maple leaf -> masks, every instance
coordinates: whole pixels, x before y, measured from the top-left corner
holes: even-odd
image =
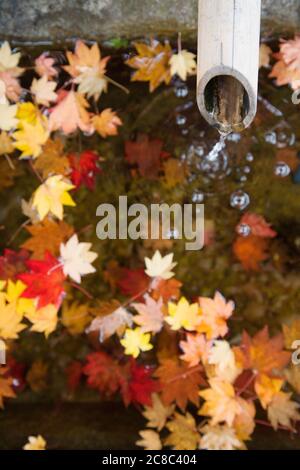
[[[236,396],[234,388],[231,383],[222,380],[218,378],[213,378],[209,380],[210,388],[200,391],[199,394],[205,401],[198,414],[211,417],[211,424],[214,425],[224,422],[231,428],[236,417],[242,413],[243,409],[241,405],[245,400],[237,396]]]
[[[52,58],[48,56],[47,52],[45,52],[35,59],[35,69],[36,73],[42,77],[44,76],[48,79],[50,79],[58,75],[58,71],[54,68],[55,60]]]
[[[0,82],[2,86],[1,89],[1,103],[7,103],[7,98],[15,103],[19,101],[22,90],[18,80],[14,77],[20,73],[14,71],[14,69],[11,71],[0,71]]]
[[[15,53],[12,52],[9,43],[6,41],[4,41],[1,46],[0,49],[0,71],[14,69],[18,65],[21,55],[19,52]]]
[[[146,268],[145,273],[150,277],[156,278],[157,277],[166,280],[171,279],[174,275],[172,269],[178,264],[175,262],[173,262],[173,252],[163,257],[157,249],[152,259],[145,257],[145,262]]]
[[[78,237],[75,233],[67,242],[66,244],[61,243],[60,248],[60,260],[62,264],[65,276],[70,276],[75,282],[80,283],[81,281],[81,276],[91,273],[97,272],[91,263],[98,257],[97,253],[90,251],[91,243],[79,242]]]
[[[31,124],[25,121],[22,121],[21,128],[13,133],[12,135],[15,140],[14,147],[22,152],[19,158],[26,158],[31,157],[35,159],[41,154],[43,145],[45,144],[48,139],[49,135],[48,131],[40,120],[37,120],[35,124]]]
[[[83,369],[83,373],[88,376],[87,383],[89,387],[96,389],[102,394],[109,396],[116,392],[120,386],[120,367],[118,363],[111,357],[107,354],[101,351],[90,353],[86,358],[87,362]]]
[[[133,317],[134,322],[140,326],[143,333],[151,332],[151,333],[155,334],[161,331],[163,324],[164,315],[162,311],[163,303],[161,298],[156,302],[153,298],[146,294],[145,299],[145,303],[132,303],[131,306],[137,310],[139,314]]]
[[[95,42],[90,48],[85,45],[83,41],[77,40],[75,47],[75,53],[67,51],[67,58],[70,65],[63,67],[74,78],[74,82],[80,85],[78,89],[80,93],[87,94],[88,97],[93,97],[98,100],[103,91],[107,92],[107,80],[105,76],[107,63],[110,57],[101,58],[100,50],[97,44]]]
[[[277,430],[280,425],[290,428],[293,430],[292,421],[297,421],[300,419],[300,415],[298,411],[299,407],[298,403],[291,400],[291,393],[278,392],[273,398],[267,409],[268,417],[274,429]]]
[[[32,252],[32,257],[35,259],[43,259],[46,251],[47,251],[56,257],[59,253],[60,244],[70,238],[74,232],[74,228],[63,221],[56,222],[47,218],[38,224],[26,226],[26,229],[32,236],[22,244],[21,247]]]
[[[23,293],[27,286],[18,279],[15,283],[9,279],[6,288],[5,298],[8,303],[14,303],[15,307],[17,313],[23,316],[25,314],[33,312],[35,310],[34,301],[30,299],[25,299],[21,297]]]
[[[176,412],[173,419],[169,421],[166,426],[170,432],[170,434],[165,440],[165,444],[173,449],[178,450],[194,450],[198,448],[200,435],[197,430],[197,426],[194,418],[190,413],[186,413],[186,415],[182,415]]]
[[[256,409],[254,404],[252,401],[240,400],[239,399],[239,403],[241,407],[241,413],[235,418],[234,423],[234,427],[237,434],[238,438],[242,441],[250,440],[256,425],[254,418],[256,414]]]
[[[284,371],[284,376],[293,389],[295,390],[297,394],[300,394],[300,369],[297,367],[291,366],[290,368]]]
[[[130,403],[134,403],[144,405],[150,405],[152,394],[160,389],[160,384],[152,378],[152,368],[148,366],[138,365],[132,357],[129,362],[123,367],[121,381],[120,380],[121,388],[121,393],[125,404],[127,407]]]
[[[199,332],[206,333],[208,339],[213,339],[219,337],[219,336],[224,337],[228,331],[227,320],[232,316],[235,306],[234,301],[228,301],[217,291],[215,294],[213,299],[204,297],[199,297],[199,303],[201,311],[200,322],[198,329]]]
[[[147,334],[142,332],[141,328],[138,327],[134,329],[126,329],[123,339],[122,338],[120,342],[125,349],[124,354],[131,355],[135,358],[139,357],[140,352],[145,352],[150,350],[154,347],[150,343],[151,335],[147,333]]]
[[[293,148],[281,148],[283,149],[278,149],[276,153],[276,162],[279,163],[286,163],[294,173],[297,169],[299,165],[299,160],[297,154],[299,153]]]
[[[235,355],[228,342],[223,340],[214,341],[212,346],[208,354],[208,364],[215,366],[214,372],[217,377],[228,382],[233,383],[242,371],[236,364]]]
[[[180,356],[181,359],[189,364],[189,367],[194,367],[198,365],[201,361],[206,362],[208,358],[208,353],[210,349],[211,345],[209,342],[207,342],[204,335],[196,334],[196,335],[188,333],[186,337],[187,341],[180,341],[179,345],[182,350],[184,354]]]
[[[166,422],[169,416],[173,414],[175,407],[174,405],[166,406],[163,404],[158,394],[154,393],[152,396],[152,402],[151,406],[146,406],[142,414],[147,420],[147,427],[155,428],[159,431],[161,431],[165,425]]]
[[[164,302],[166,302],[170,300],[177,300],[180,296],[180,289],[182,285],[183,284],[179,281],[173,278],[168,280],[160,279],[156,282],[154,287],[153,288],[152,295],[155,300],[159,300],[159,298],[162,298]]]
[[[37,211],[41,220],[49,213],[51,213],[59,219],[62,220],[63,218],[63,205],[75,207],[75,203],[71,197],[68,192],[75,187],[62,179],[64,178],[60,175],[50,176],[44,183],[42,183],[34,193],[33,198],[32,205]]]
[[[109,306],[109,309],[111,309],[111,304],[113,311],[101,318],[98,317],[94,319],[87,330],[87,334],[94,331],[99,331],[99,341],[102,342],[109,338],[116,333],[123,335],[126,327],[131,327],[133,323],[133,316],[124,309],[117,301],[113,301]],[[98,315],[105,313],[105,309],[100,304],[98,309],[92,309],[92,312]]]
[[[0,135],[0,155],[3,155],[11,153],[14,151],[14,146],[10,136],[5,132],[1,132]]]
[[[181,298],[177,304],[172,302],[168,302],[168,311],[169,315],[164,320],[170,325],[172,330],[178,330],[183,328],[189,331],[195,331],[199,324],[200,320],[199,311],[199,307],[198,303],[189,304],[189,303],[185,297],[181,297]]]
[[[290,353],[283,350],[283,336],[280,334],[272,338],[269,337],[268,327],[266,326],[252,338],[248,334],[245,330],[243,333],[241,346],[233,348],[235,353],[238,365],[245,369],[251,369],[256,373],[261,373],[269,375],[273,373],[273,371],[282,370],[288,363],[290,359]]]
[[[45,74],[42,78],[38,79],[33,79],[30,89],[35,98],[35,100],[38,104],[49,107],[50,102],[55,102],[57,98],[57,95],[54,90],[56,89],[57,83],[54,81],[49,81]]]
[[[42,115],[39,109],[36,105],[31,102],[19,102],[18,104],[18,108],[16,116],[22,126],[24,122],[27,122],[28,124],[35,125],[39,119],[41,121],[43,118],[45,121],[45,116]]]
[[[23,447],[24,450],[31,451],[36,451],[46,450],[46,444],[47,444],[44,438],[40,435],[36,436],[30,436],[28,437],[28,441]]]
[[[172,188],[185,182],[187,173],[188,173],[187,167],[185,163],[178,160],[174,158],[171,158],[163,163],[163,168],[165,175],[165,184],[167,188]]]
[[[20,332],[26,328],[26,324],[22,323],[23,315],[17,312],[16,301],[9,303],[5,303],[5,295],[1,292],[0,301],[0,338],[7,339],[17,339]]]
[[[286,348],[289,349],[293,349],[292,345],[295,341],[299,340],[300,336],[300,321],[299,319],[295,319],[290,325],[283,324],[282,327],[284,338],[284,343]]]
[[[117,287],[119,288],[122,294],[132,297],[136,297],[139,293],[143,293],[149,285],[148,279],[145,273],[143,268],[139,269],[133,269],[121,268],[120,273],[120,278],[116,280]]]
[[[32,391],[33,391],[37,393],[42,391],[46,389],[47,387],[48,364],[45,362],[41,360],[36,360],[31,366],[26,376],[26,380],[30,387]]]
[[[36,171],[42,175],[43,179],[47,179],[50,175],[59,174],[65,176],[70,173],[70,165],[69,160],[64,153],[64,146],[63,142],[58,137],[53,140],[49,138],[43,147],[42,151],[38,158],[33,161],[33,166]]]
[[[3,256],[0,256],[0,279],[8,279],[15,280],[18,274],[24,272],[26,269],[26,262],[29,257],[29,253],[26,249],[22,249],[18,252],[9,249],[5,249]]]
[[[75,392],[79,385],[83,372],[83,367],[81,362],[77,361],[72,361],[67,367],[66,369],[67,383],[68,390],[72,391],[70,392]]]
[[[264,238],[273,238],[277,236],[277,233],[272,229],[270,224],[266,222],[264,217],[254,213],[247,212],[243,216],[240,221],[236,229],[237,233],[240,233],[240,228],[242,225],[246,225],[250,227],[252,235]]]
[[[264,43],[260,45],[259,65],[260,69],[262,67],[269,67],[270,63],[271,53],[272,55],[272,49]]]
[[[188,75],[193,75],[196,73],[197,65],[195,60],[196,56],[195,54],[190,52],[186,50],[182,50],[177,54],[173,54],[169,61],[171,68],[171,76],[178,75],[183,81],[187,80]]]
[[[69,163],[71,167],[71,180],[77,189],[83,184],[90,190],[94,190],[95,186],[95,178],[97,174],[102,172],[102,171],[97,164],[99,160],[99,155],[95,152],[91,150],[86,150],[78,155],[73,153],[68,155]]]
[[[9,131],[17,126],[18,122],[18,120],[16,117],[17,109],[17,105],[11,105],[7,103],[3,104],[0,104],[0,129],[4,131]]]
[[[160,450],[162,449],[162,445],[159,434],[156,432],[152,430],[144,430],[139,432],[140,437],[143,438],[136,441],[136,445],[142,447],[146,450]]]
[[[29,314],[26,314],[26,318],[32,323],[31,330],[37,332],[44,333],[46,338],[56,329],[57,324],[58,320],[57,311],[58,310],[56,306],[52,304],[49,304]]]
[[[279,60],[275,64],[272,69],[271,73],[269,75],[270,78],[276,78],[276,85],[279,86],[290,84],[293,90],[297,90],[299,88],[300,76],[300,70],[298,69],[293,70],[289,68],[287,64],[280,58],[282,54],[279,54]]]
[[[199,386],[205,383],[198,368],[189,368],[183,363],[178,362],[175,358],[169,358],[162,360],[161,364],[153,375],[160,380],[161,388],[161,394],[162,400],[165,405],[169,405],[175,402],[183,412],[186,408],[188,402],[191,402],[197,406],[199,402]]]
[[[92,133],[92,128],[90,122],[90,116],[86,108],[89,106],[87,102],[82,95],[72,90],[68,92],[63,91],[63,95],[60,91],[58,95],[58,104],[50,110],[49,127],[50,132],[57,130],[61,130],[64,134],[68,135],[74,132],[79,128],[83,132]]]
[[[235,430],[227,425],[217,425],[213,426],[208,424],[200,428],[201,436],[199,448],[206,450],[220,450],[224,451],[237,450],[244,450],[245,448],[244,443],[239,439]]]
[[[71,335],[78,335],[84,332],[87,326],[91,320],[91,316],[89,306],[84,304],[80,304],[76,300],[70,304],[64,303],[62,311],[62,320],[61,318],[62,323],[67,329]]]
[[[268,242],[263,238],[252,235],[246,237],[238,236],[233,246],[233,251],[238,260],[242,263],[244,269],[248,270],[259,271],[261,262],[267,259],[269,255],[267,251],[268,247]]]
[[[157,178],[161,165],[161,160],[170,155],[163,151],[163,142],[159,139],[150,140],[148,135],[140,134],[135,142],[131,141],[125,141],[125,157],[130,165],[136,165],[141,176],[145,177],[149,179],[153,179]]]
[[[18,278],[27,285],[26,290],[22,293],[22,297],[27,298],[38,298],[38,303],[37,307],[40,308],[47,306],[49,304],[53,304],[59,309],[64,293],[63,283],[65,279],[65,276],[61,267],[57,259],[53,257],[50,253],[46,253],[44,259],[45,260],[29,260],[25,263],[30,272],[19,274]]]
[[[8,369],[6,368],[1,367],[0,370],[0,408],[4,408],[3,398],[15,398],[16,396],[12,386],[13,384],[13,378],[11,377],[6,377],[6,374]]]
[[[155,40],[151,40],[149,45],[143,43],[135,42],[134,45],[137,51],[138,55],[128,59],[125,63],[132,68],[137,69],[134,73],[131,78],[132,81],[149,81],[150,92],[153,92],[161,83],[169,84],[171,80],[171,71],[169,62],[172,56],[172,49],[167,41],[164,45]]]
[[[271,378],[264,374],[261,374],[257,379],[255,383],[255,391],[258,397],[263,408],[266,409],[267,407],[272,401],[274,397],[281,389],[285,381],[280,379],[275,378]]]
[[[118,134],[118,126],[122,126],[122,121],[117,115],[111,108],[107,108],[102,111],[99,115],[94,115],[92,119],[92,124],[97,132],[104,138],[108,136],[114,136]]]
[[[295,70],[300,69],[300,36],[296,35],[294,39],[286,40],[281,40],[280,48],[280,52],[282,56],[284,61],[288,66],[291,70]]]

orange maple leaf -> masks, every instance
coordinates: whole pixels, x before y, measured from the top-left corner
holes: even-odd
[[[199,385],[205,385],[205,381],[202,376],[199,367],[194,368],[190,368],[185,364],[180,362],[173,358],[167,358],[162,360],[161,364],[155,372],[154,375],[160,379],[162,399],[165,405],[170,405],[174,401],[183,412],[186,408],[189,401],[197,406],[199,403]]]
[[[0,371],[0,408],[4,408],[3,398],[13,398],[16,396],[14,391],[12,387],[13,379],[12,377],[6,377],[7,369],[8,368],[1,368]]]
[[[164,45],[155,40],[151,40],[150,45],[136,42],[134,45],[137,51],[138,55],[135,56],[126,61],[126,64],[137,70],[133,75],[131,79],[133,81],[150,81],[150,92],[153,92],[161,83],[169,84],[171,80],[171,70],[169,62],[172,56],[172,49],[167,41]]]
[[[118,134],[118,126],[122,126],[122,121],[117,115],[111,108],[107,108],[102,111],[99,115],[94,115],[92,119],[92,123],[96,131],[104,138],[108,136],[113,136]]]
[[[87,110],[88,104],[84,97],[82,95],[71,90],[71,91],[59,95],[59,103],[53,108],[51,110],[49,121],[49,128],[50,132],[57,130],[62,130],[63,133],[67,135],[75,132],[78,128],[83,132],[92,133],[92,127],[90,123],[90,116]]]
[[[250,270],[257,271],[260,269],[260,263],[268,258],[267,247],[268,249],[268,243],[266,239],[253,235],[246,237],[239,236],[234,243],[233,250],[234,254],[241,263],[246,270]]]
[[[274,373],[278,374],[290,361],[290,353],[283,350],[284,344],[283,336],[281,333],[270,339],[268,326],[265,326],[262,330],[257,333],[252,339],[245,330],[243,333],[241,346],[233,348],[236,358],[237,363],[244,369],[252,369],[257,374],[273,375]]]

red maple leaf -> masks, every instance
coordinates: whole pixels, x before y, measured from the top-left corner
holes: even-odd
[[[88,376],[87,380],[88,386],[91,388],[96,389],[102,394],[109,396],[117,392],[120,387],[120,367],[117,361],[110,356],[106,353],[101,351],[91,353],[86,357],[87,363],[83,368],[83,373]]]
[[[10,280],[15,280],[18,274],[25,271],[26,267],[25,262],[29,259],[30,255],[28,251],[24,249],[22,249],[18,252],[9,249],[5,249],[3,256],[0,256],[0,279],[3,280],[12,279]]]
[[[251,230],[252,235],[264,238],[273,238],[277,236],[277,232],[272,229],[270,224],[267,222],[263,216],[254,213],[246,212],[242,217],[237,227],[237,233],[240,233],[240,230],[243,225],[248,225]]]
[[[146,275],[143,268],[132,270],[134,269],[121,268],[120,274],[121,278],[116,281],[117,286],[123,294],[127,296],[134,297],[140,293],[144,293],[149,285],[149,279]]]
[[[101,173],[102,171],[97,165],[99,158],[98,154],[91,150],[87,150],[79,154],[80,155],[73,153],[68,156],[70,164],[72,169],[71,176],[72,183],[78,188],[83,184],[90,190],[94,190],[95,184],[95,180],[97,173]]]
[[[152,376],[153,368],[145,365],[138,365],[134,359],[131,359],[124,368],[124,376],[121,385],[121,392],[124,403],[127,407],[131,403],[135,403],[143,405],[151,405],[152,402],[151,397],[152,394],[160,389],[160,385],[158,381],[153,379]]]
[[[19,274],[18,278],[28,286],[22,294],[22,297],[27,298],[38,298],[38,308],[41,308],[49,304],[54,304],[58,309],[61,304],[65,292],[64,291],[63,283],[66,278],[60,265],[57,259],[48,252],[46,252],[44,260],[30,260],[26,261],[26,265],[30,272]]]
[[[170,156],[168,153],[163,151],[163,142],[159,139],[150,140],[147,135],[142,134],[138,136],[138,137],[136,142],[129,141],[125,142],[125,157],[129,164],[136,165],[141,176],[146,177],[150,179],[155,179],[158,175],[161,168],[161,160]]]
[[[11,377],[13,380],[12,384],[13,388],[16,392],[21,392],[26,386],[25,375],[25,371],[26,367],[25,364],[16,361],[15,357],[10,356],[7,361],[7,372],[4,377]]]

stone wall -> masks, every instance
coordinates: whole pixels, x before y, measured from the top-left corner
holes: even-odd
[[[0,38],[13,38],[20,41],[56,41],[80,37],[90,39],[99,39],[123,36],[134,37],[145,36],[149,34],[170,35],[180,30],[185,37],[192,39],[196,37],[197,18],[197,6],[198,0],[0,0]],[[282,34],[300,28],[300,0],[262,0],[263,6],[263,19],[262,26],[264,35]]]

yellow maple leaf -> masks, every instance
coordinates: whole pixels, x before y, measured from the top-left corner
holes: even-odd
[[[199,311],[199,307],[198,303],[189,304],[189,303],[185,297],[182,297],[177,304],[172,302],[168,302],[168,311],[169,315],[165,318],[166,322],[170,325],[172,330],[178,330],[183,328],[189,331],[195,331],[200,321]]]
[[[125,349],[125,354],[130,355],[137,359],[141,351],[144,352],[151,350],[154,346],[150,343],[151,335],[147,333],[143,333],[139,327],[132,329],[126,329],[124,337],[120,342]]]
[[[152,396],[152,406],[146,406],[143,412],[143,416],[148,420],[147,427],[155,428],[159,431],[162,430],[169,416],[173,414],[176,405],[171,405],[167,406],[163,404],[158,394],[154,393]]]
[[[34,125],[41,116],[40,110],[32,103],[30,102],[24,102],[22,103],[18,103],[18,107],[16,115],[17,118],[20,122],[22,126],[24,122]]]
[[[300,321],[299,319],[295,319],[290,325],[283,324],[282,327],[284,338],[284,343],[286,348],[288,349],[292,349],[294,347],[292,346],[294,342],[300,339]]]
[[[18,280],[14,283],[12,280],[8,280],[6,292],[6,298],[7,302],[11,303],[15,302],[16,310],[17,313],[22,316],[28,313],[29,314],[35,311],[35,303],[33,299],[22,298],[21,296],[24,291],[27,287],[22,281]]]
[[[6,304],[5,299],[4,293],[0,298],[0,337],[3,339],[17,339],[20,332],[26,328],[26,325],[22,323],[23,315],[19,314],[17,311],[16,301]]]
[[[139,433],[141,437],[135,444],[141,447],[142,447],[146,450],[161,450],[162,446],[159,434],[156,432],[152,430],[144,430],[139,432]]]
[[[171,434],[165,439],[165,444],[173,449],[178,450],[193,450],[197,449],[199,444],[200,436],[197,430],[197,426],[194,418],[190,413],[186,413],[186,415],[181,415],[180,413],[176,413],[173,419],[167,423],[166,427],[167,427]]]
[[[260,374],[255,383],[255,391],[258,397],[263,408],[266,409],[268,405],[272,402],[272,400],[276,394],[280,391],[284,383],[283,379],[271,378],[265,374]]]
[[[186,50],[181,50],[177,54],[173,54],[169,62],[171,66],[171,76],[178,75],[183,81],[187,80],[188,75],[195,75],[197,66],[195,59],[196,55]]]
[[[25,158],[29,157],[36,158],[39,156],[42,151],[42,147],[47,141],[49,136],[49,132],[40,120],[37,120],[35,124],[31,124],[25,121],[22,121],[21,128],[13,133],[13,138],[15,139],[14,146],[16,148],[22,152],[19,158]]]
[[[74,301],[73,303],[69,304],[64,304],[62,311],[62,323],[67,329],[71,335],[77,335],[83,333],[85,329],[90,322],[92,317],[90,313],[89,306],[85,304],[80,305],[79,302]]]
[[[291,400],[291,393],[286,393],[279,391],[273,398],[267,409],[268,417],[274,429],[277,430],[280,425],[293,429],[292,421],[296,421],[300,419],[300,415],[298,411],[299,407],[298,403]]]
[[[26,450],[32,451],[39,450],[45,450],[46,448],[46,442],[44,438],[40,435],[36,436],[29,436],[28,438],[28,442],[24,445],[23,449]]]
[[[44,307],[31,313],[26,315],[26,318],[33,324],[31,327],[31,331],[39,332],[45,334],[46,338],[55,330],[58,322],[57,309],[53,304],[49,304]]]
[[[62,175],[54,175],[56,176],[49,177],[34,193],[32,205],[37,211],[41,220],[49,213],[51,213],[59,219],[62,220],[63,216],[63,205],[70,206],[75,206],[76,204],[68,193],[75,186],[64,181]]]

